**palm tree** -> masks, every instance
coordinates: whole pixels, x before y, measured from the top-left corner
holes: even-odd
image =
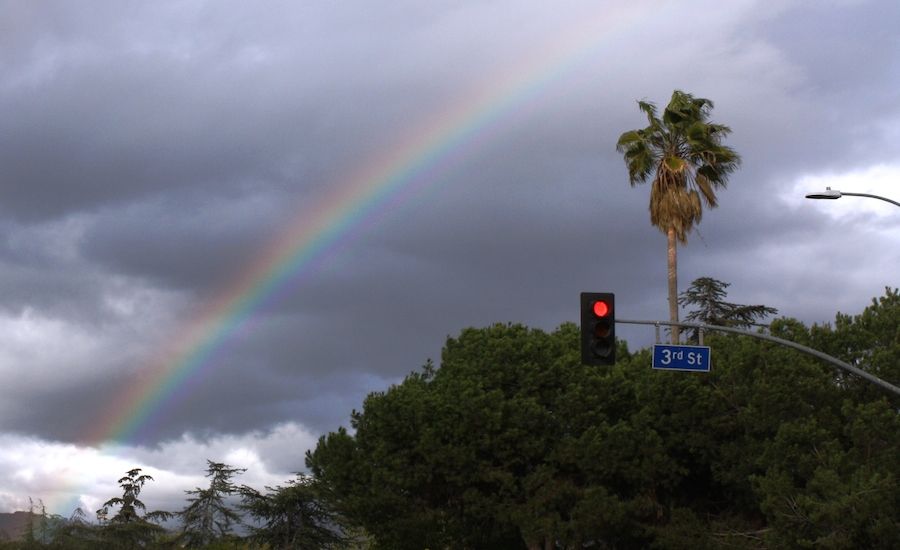
[[[617,141],[617,150],[623,153],[631,186],[651,180],[650,205],[650,222],[668,236],[668,303],[671,322],[678,322],[677,258],[676,253],[677,240],[686,245],[688,234],[702,217],[702,203],[711,209],[717,205],[716,190],[726,187],[728,175],[738,167],[741,158],[733,149],[722,144],[722,139],[732,131],[727,126],[711,123],[708,119],[714,104],[709,100],[676,90],[660,118],[653,103],[639,100],[638,107],[647,115],[648,127],[624,132]],[[677,344],[679,340],[678,326],[672,326],[672,342]]]

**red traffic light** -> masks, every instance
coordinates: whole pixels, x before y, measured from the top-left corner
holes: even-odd
[[[615,325],[615,293],[582,292],[580,296],[581,328],[581,353],[582,363],[586,365],[614,365],[616,352]]]

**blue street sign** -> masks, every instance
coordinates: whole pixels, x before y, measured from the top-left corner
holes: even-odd
[[[652,369],[703,372],[709,372],[711,364],[711,352],[709,346],[665,345],[658,344],[653,346]]]

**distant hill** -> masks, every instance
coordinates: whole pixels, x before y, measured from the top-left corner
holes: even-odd
[[[20,539],[27,524],[29,512],[18,511],[11,513],[0,513],[0,540],[16,540]],[[37,522],[38,517],[36,514],[33,519]]]

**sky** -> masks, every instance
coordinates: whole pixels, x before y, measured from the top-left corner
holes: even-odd
[[[115,480],[134,466],[155,477],[141,495],[149,509],[180,510],[186,490],[205,486],[206,459],[248,469],[237,481],[259,488],[283,484],[305,468],[303,457],[321,435],[345,425],[369,392],[384,390],[441,353],[442,344],[465,327],[515,322],[546,330],[577,320],[580,291],[615,292],[618,318],[666,320],[666,237],[649,223],[649,186],[632,186],[615,144],[621,132],[645,126],[638,99],[664,106],[675,89],[713,100],[711,119],[733,129],[726,141],[744,160],[678,256],[680,290],[702,275],[730,283],[729,301],[770,306],[807,324],[832,322],[837,312],[857,314],[888,287],[900,286],[900,212],[890,203],[858,197],[812,202],[803,195],[826,188],[900,198],[900,4],[894,1],[747,0],[392,2],[95,1],[85,3],[0,1],[0,511],[23,510],[31,497],[66,517],[79,505],[90,514],[119,492]],[[653,344],[652,328],[620,325],[616,333],[635,350]]]

